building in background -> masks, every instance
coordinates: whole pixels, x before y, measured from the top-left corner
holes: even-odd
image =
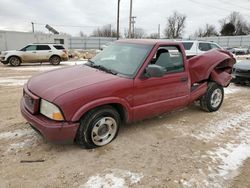
[[[53,43],[64,44],[65,47],[68,48],[69,35],[65,35],[57,34],[58,35],[53,34],[37,33],[27,32],[7,31],[0,30],[0,51],[13,50],[15,50],[20,49],[26,45],[32,43]]]

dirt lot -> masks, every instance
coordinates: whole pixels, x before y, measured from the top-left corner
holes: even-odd
[[[177,188],[181,187],[218,188],[222,187],[243,188],[250,188],[250,87],[230,85],[225,91],[225,98],[223,106],[217,113],[207,113],[200,110],[197,104],[179,111],[122,127],[116,140],[104,147],[91,150],[80,149],[77,145],[55,145],[48,143],[30,128],[20,114],[19,103],[22,93],[22,86],[29,77],[42,71],[58,68],[50,65],[23,66],[15,68],[0,65],[0,187],[75,187],[79,188],[88,187],[164,187]],[[43,160],[35,163],[22,163],[21,160]],[[75,64],[70,62],[62,66],[67,66]]]

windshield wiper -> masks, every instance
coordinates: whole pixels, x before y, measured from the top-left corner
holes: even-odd
[[[114,75],[117,75],[119,73],[111,69],[105,67],[101,65],[96,65],[93,61],[89,60],[88,59],[88,64],[85,65],[87,65],[94,68],[104,71],[108,73],[110,73]]]

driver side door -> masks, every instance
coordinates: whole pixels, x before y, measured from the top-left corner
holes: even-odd
[[[136,78],[134,82],[134,116],[136,120],[144,119],[150,117],[182,107],[187,105],[189,93],[189,85],[188,74],[185,68],[183,59],[181,51],[177,46],[162,46],[157,51],[164,49],[166,49],[165,54],[160,55],[159,59],[152,59],[152,64],[159,64],[159,66],[165,66],[166,70],[165,74],[161,77],[152,77],[148,78],[144,77]],[[168,54],[166,54],[166,50]]]
[[[38,62],[40,61],[39,56],[37,53],[37,45],[29,45],[22,50],[23,52],[22,58],[24,62]]]

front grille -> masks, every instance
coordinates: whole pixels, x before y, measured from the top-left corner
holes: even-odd
[[[39,109],[39,97],[38,97],[34,95],[25,88],[23,94],[23,95],[25,106],[29,112],[33,114],[38,113]]]
[[[32,96],[30,96],[26,93],[24,93],[24,99],[26,107],[32,112],[34,112],[34,106],[35,102],[33,98],[30,97]]]
[[[249,73],[250,75],[250,70],[248,70],[236,69],[236,73],[240,73],[247,74]]]

